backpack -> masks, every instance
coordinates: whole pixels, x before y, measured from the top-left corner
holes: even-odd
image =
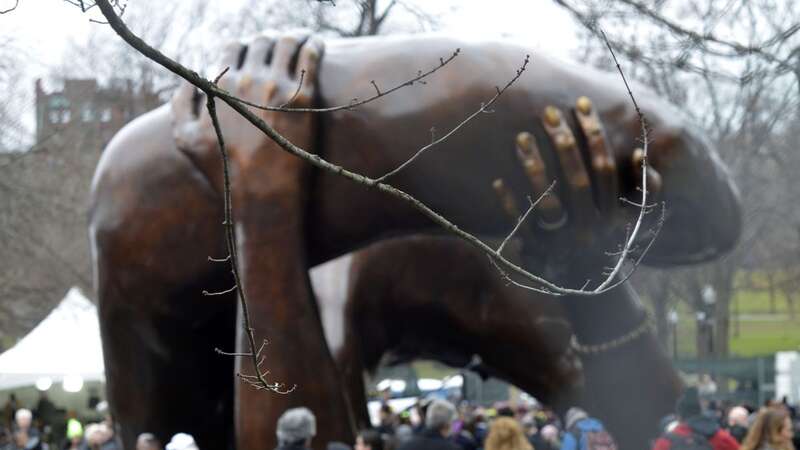
[[[705,437],[694,432],[690,435],[686,436],[677,434],[673,432],[665,434],[665,438],[670,441],[670,450],[714,450],[709,440]]]
[[[617,450],[617,446],[613,438],[606,430],[592,431],[582,431],[576,428],[571,433],[575,437],[577,444],[577,448],[580,450]],[[584,439],[582,443],[581,437]]]

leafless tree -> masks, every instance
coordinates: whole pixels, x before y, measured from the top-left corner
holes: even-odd
[[[700,356],[728,356],[732,301],[740,284],[736,276],[746,270],[780,274],[785,277],[781,289],[788,293],[796,278],[784,276],[797,268],[798,215],[789,207],[797,195],[798,183],[792,171],[800,163],[792,147],[798,127],[800,96],[793,86],[799,82],[800,16],[790,1],[668,1],[611,0],[604,2],[553,0],[573,13],[590,36],[601,26],[612,31],[611,38],[633,70],[633,76],[685,108],[714,141],[740,187],[744,208],[744,236],[736,250],[717,262],[685,270],[672,271],[639,280],[641,289],[653,300],[655,310],[663,314],[678,301],[683,301],[706,318],[698,321],[697,350]],[[582,50],[584,56],[602,63],[607,56],[588,38]],[[701,293],[706,285],[713,287],[716,296],[714,304],[707,304]],[[668,328],[665,317],[661,317],[659,329],[665,332]]]
[[[11,94],[0,100],[0,149],[21,150],[12,154],[0,154],[0,254],[0,260],[15,262],[1,265],[0,274],[0,295],[7,299],[0,306],[0,348],[7,346],[38,322],[72,285],[80,285],[88,295],[91,291],[91,274],[84,210],[92,173],[109,136],[98,137],[90,125],[81,121],[79,111],[74,111],[70,123],[58,132],[41,136],[31,145],[33,130],[26,129],[22,110],[34,116],[33,86],[25,79],[24,52],[10,36],[0,39],[0,88]],[[276,18],[261,8],[270,7],[283,11],[292,11],[284,1],[245,3],[231,15],[219,20],[208,15],[209,3],[203,0],[165,4],[155,0],[142,0],[130,4],[125,11],[126,21],[148,41],[175,54],[178,61],[197,67],[209,66],[210,55],[218,53],[218,42],[197,40],[210,30],[219,32],[244,17],[268,17],[278,29],[304,26],[321,30],[320,20],[333,20],[326,15]],[[67,79],[96,79],[101,88],[131,84],[131,89],[139,94],[120,100],[126,102],[137,101],[134,110],[140,113],[153,107],[151,92],[166,100],[178,83],[178,77],[167,72],[116,37],[109,28],[98,24],[86,38],[69,42],[60,65],[53,68],[44,83],[47,90],[59,90]],[[376,32],[393,16],[405,11],[402,4],[378,11],[362,9],[355,3],[343,12],[354,22],[362,14],[382,14],[381,23],[373,28]],[[85,2],[83,7],[90,8],[92,2]],[[311,8],[314,2],[301,2]],[[253,33],[264,28],[252,28]],[[102,16],[92,17],[101,22]],[[255,27],[268,25],[253,23]]]

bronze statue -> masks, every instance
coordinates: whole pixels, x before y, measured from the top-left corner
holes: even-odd
[[[290,156],[224,106],[219,115],[231,153],[235,219],[243,277],[257,334],[271,342],[265,354],[272,379],[299,385],[292,395],[263,394],[231,380],[232,360],[214,354],[213,348],[246,350],[232,295],[200,296],[201,290],[224,291],[233,285],[227,265],[209,263],[207,257],[225,255],[221,226],[221,170],[214,135],[202,102],[190,89],[182,89],[172,102],[134,121],[114,138],[104,154],[93,181],[90,221],[110,401],[128,447],[141,430],[163,435],[176,431],[194,431],[202,448],[223,448],[235,437],[237,449],[270,447],[274,442],[274,424],[279,414],[291,406],[310,406],[321,425],[315,446],[352,437],[357,405],[348,405],[338,368],[327,347],[308,279],[308,268],[389,235],[439,232],[428,219],[396,200],[324,172]],[[527,73],[494,105],[492,113],[483,115],[389,180],[473,233],[503,237],[510,229],[501,198],[539,196],[543,180],[558,179],[556,203],[543,209],[527,240],[524,263],[574,287],[602,268],[605,252],[618,243],[624,210],[612,200],[618,196],[636,197],[634,154],[640,126],[618,77],[535,57]],[[519,66],[526,50],[506,43],[471,44],[435,37],[353,39],[327,42],[323,59],[321,42],[313,38],[261,36],[248,45],[232,45],[222,63],[231,68],[219,82],[224,88],[257,103],[298,106],[346,104],[380,86],[401,82],[460,46],[462,54],[422,86],[414,86],[358,108],[322,115],[310,113],[262,113],[263,117],[291,141],[351,170],[376,177],[395,168],[429,140],[431,126],[447,130],[487,99]],[[653,129],[650,162],[664,184],[658,196],[668,204],[667,220],[648,258],[652,264],[676,264],[708,260],[730,248],[738,238],[740,221],[735,189],[712,148],[671,106],[639,88],[636,95]],[[594,343],[616,337],[632,323],[601,323],[569,313],[578,336]],[[581,119],[592,116],[607,127],[604,133],[583,136]],[[575,299],[575,308],[601,309],[627,297],[620,300]],[[547,171],[525,171],[531,159]],[[591,99],[587,112],[577,103],[582,95]],[[655,387],[671,401],[675,390]],[[580,155],[601,155],[599,166]],[[570,141],[563,129],[576,131]],[[531,142],[541,149],[539,160]]]
[[[614,434],[621,448],[646,448],[649,439],[656,435],[658,421],[673,409],[676,397],[680,391],[680,381],[647,323],[647,317],[635,294],[628,285],[596,298],[562,298],[530,293],[507,284],[481,252],[452,237],[413,236],[382,241],[356,253],[352,260],[349,293],[345,313],[345,337],[341,347],[332,349],[342,374],[352,405],[366,404],[362,371],[373,371],[387,355],[395,363],[421,357],[438,360],[456,367],[466,367],[477,354],[481,363],[475,370],[509,381],[562,413],[578,403],[601,418]],[[365,413],[357,410],[360,425],[366,423]],[[572,340],[573,332],[578,343],[577,349]]]

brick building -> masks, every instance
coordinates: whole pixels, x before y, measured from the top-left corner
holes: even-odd
[[[121,81],[100,84],[94,80],[71,79],[64,82],[62,88],[48,91],[39,80],[35,85],[35,144],[29,151],[3,155],[0,160],[0,260],[10,263],[0,265],[0,340],[0,350],[11,345],[42,319],[72,286],[80,286],[86,294],[92,293],[92,276],[86,218],[91,178],[102,151],[116,132],[131,120],[162,103],[151,89],[136,88],[131,82]]]
[[[156,107],[160,102],[158,96],[146,87],[135,89],[132,80],[115,80],[102,87],[93,79],[66,79],[60,91],[45,92],[40,79],[35,82],[36,104],[36,143],[41,144],[47,141],[54,141],[60,146],[78,143],[73,140],[80,137],[80,145],[88,145],[95,149],[102,149],[114,134],[128,122],[137,116]]]

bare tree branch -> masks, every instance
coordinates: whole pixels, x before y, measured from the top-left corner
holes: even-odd
[[[409,165],[429,149],[443,142],[457,132],[464,126],[480,114],[489,111],[489,107],[493,105],[500,96],[519,79],[526,69],[530,59],[530,55],[526,55],[525,59],[521,67],[517,70],[516,75],[501,89],[496,87],[496,93],[488,102],[483,104],[474,112],[453,128],[447,133],[438,139],[434,139],[431,143],[419,149],[414,155],[399,166],[391,171],[376,179],[376,182],[380,183],[401,171]]]
[[[122,21],[108,0],[96,0],[98,5],[111,26],[120,37],[143,54],[189,82],[205,92],[208,97],[218,96],[236,112],[259,129],[284,150],[304,160],[318,168],[341,176],[354,182],[390,195],[409,204],[448,231],[458,236],[487,254],[491,255],[502,267],[534,284],[529,289],[554,295],[592,296],[613,289],[617,284],[605,283],[603,288],[590,290],[567,288],[533,274],[502,256],[498,256],[491,247],[473,235],[463,230],[409,194],[390,185],[360,174],[352,172],[340,166],[331,163],[321,157],[296,146],[247,108],[245,104],[219,90],[211,81],[207,80],[156,50],[132,33]],[[633,233],[629,241],[634,241],[637,236]]]
[[[214,94],[220,98],[235,101],[254,108],[266,111],[282,112],[321,113],[327,113],[345,110],[350,110],[374,101],[391,94],[405,87],[411,86],[416,83],[424,83],[424,79],[435,73],[453,61],[460,53],[460,48],[457,48],[447,59],[441,57],[438,65],[424,72],[420,70],[416,76],[392,87],[384,92],[377,88],[374,81],[371,81],[376,90],[376,94],[366,99],[362,100],[354,98],[352,102],[346,105],[341,105],[322,108],[294,108],[283,106],[274,106],[262,105],[244,100],[232,95],[226,91],[218,88],[214,88]]]
[[[9,8],[4,10],[0,10],[0,14],[6,14],[11,12],[15,10],[19,6],[20,0],[15,0],[14,5]]]
[[[520,228],[526,221],[528,217],[538,205],[542,199],[551,194],[556,183],[555,179],[542,194],[533,202],[528,196],[529,206],[523,215],[519,217],[515,226],[498,247],[495,254],[500,255],[509,241],[513,238]]]

